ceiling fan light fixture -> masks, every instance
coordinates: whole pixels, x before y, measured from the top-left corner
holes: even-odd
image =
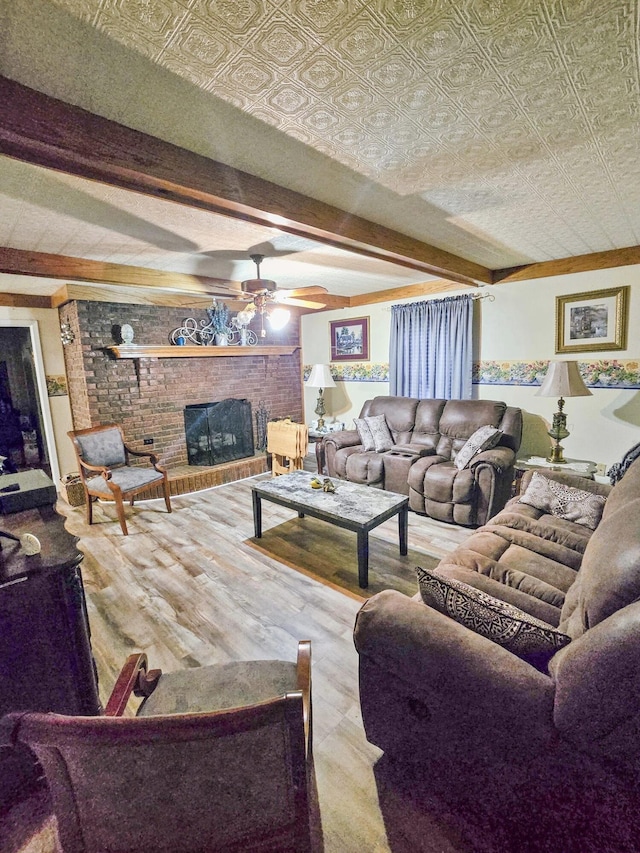
[[[268,312],[268,317],[270,325],[274,331],[280,331],[286,326],[290,318],[290,312],[286,309],[281,307],[277,307]]]

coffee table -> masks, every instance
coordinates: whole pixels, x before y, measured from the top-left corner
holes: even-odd
[[[393,516],[398,515],[400,555],[406,556],[407,552],[408,526],[408,497],[399,494],[352,483],[347,481],[334,479],[335,492],[329,493],[310,487],[314,475],[304,471],[297,471],[252,484],[254,529],[256,538],[262,538],[262,499],[296,510],[299,517],[303,519],[306,514],[357,533],[358,577],[359,586],[364,589],[368,587],[369,531]]]

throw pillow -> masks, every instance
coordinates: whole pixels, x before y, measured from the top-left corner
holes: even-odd
[[[459,470],[466,468],[474,457],[481,452],[492,448],[497,445],[503,433],[493,426],[487,425],[479,428],[472,434],[457,454],[454,461]]]
[[[375,443],[369,426],[364,418],[354,418],[354,424],[357,431],[364,451],[371,451],[375,450]]]
[[[384,414],[378,416],[366,417],[365,420],[370,430],[373,437],[376,452],[385,452],[391,449],[394,445],[394,441],[388,426]]]
[[[518,501],[540,510],[587,527],[594,530],[600,522],[605,503],[605,497],[572,487],[549,478],[535,470],[525,491]]]
[[[463,582],[441,576],[434,571],[416,567],[418,581],[422,598],[425,603],[473,631],[502,646],[534,666],[544,671],[549,660],[557,651],[569,643],[571,638],[550,625],[529,615],[520,609],[472,587]]]

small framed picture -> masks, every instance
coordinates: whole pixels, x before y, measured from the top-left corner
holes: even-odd
[[[626,349],[628,317],[629,286],[622,286],[617,288],[579,293],[556,297],[556,353],[584,352],[591,351],[620,350]]]
[[[369,317],[364,318],[353,318],[340,321],[330,321],[331,361],[369,361]]]

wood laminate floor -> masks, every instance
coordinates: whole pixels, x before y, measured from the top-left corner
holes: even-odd
[[[147,651],[151,666],[169,670],[231,660],[266,658],[295,658],[297,639],[311,638],[313,648],[314,754],[325,853],[505,853],[512,850],[568,851],[570,846],[526,846],[526,835],[512,848],[503,829],[471,797],[452,805],[398,777],[386,771],[378,749],[365,740],[359,708],[356,655],[352,639],[354,620],[363,598],[344,581],[356,572],[355,536],[312,519],[298,520],[294,512],[264,501],[263,528],[273,533],[260,542],[254,541],[249,479],[172,499],[173,513],[167,515],[162,501],[150,501],[126,510],[130,536],[122,536],[113,505],[96,505],[92,527],[84,522],[84,510],[59,503],[70,532],[78,536],[85,556],[82,569],[102,699],[106,699],[121,665],[131,651]],[[397,519],[392,519],[371,532],[371,568],[373,584],[383,584],[396,569],[410,586],[414,563],[441,557],[468,536],[468,531],[409,513],[409,557],[398,557]],[[38,815],[38,830],[23,844],[17,831],[0,838],[2,853],[52,853],[56,848],[52,820]],[[322,580],[312,574],[319,562],[330,567]],[[632,846],[601,847],[592,850],[633,850]],[[287,552],[273,556],[275,545]],[[34,800],[34,809],[42,809],[42,800]]]

